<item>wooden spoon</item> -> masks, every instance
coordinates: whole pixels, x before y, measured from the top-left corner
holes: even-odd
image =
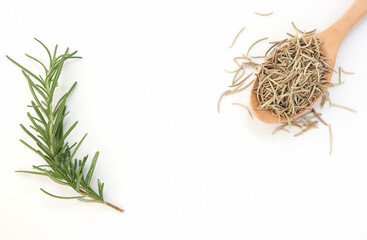
[[[327,29],[319,33],[315,34],[316,37],[324,42],[321,47],[321,49],[326,57],[329,58],[327,63],[334,68],[337,54],[340,46],[345,36],[349,31],[363,16],[367,14],[367,0],[355,0],[351,7],[343,14],[343,16]],[[260,120],[266,123],[277,123],[287,121],[287,118],[279,118],[278,116],[274,116],[270,110],[258,110],[259,103],[256,96],[256,91],[254,91],[258,84],[258,77],[253,84],[252,92],[250,98],[250,102],[251,108],[255,116]],[[332,72],[327,74],[326,78],[329,82],[332,77]],[[322,96],[320,96],[308,107],[310,107]],[[290,118],[293,118],[303,113],[301,112],[295,115]]]

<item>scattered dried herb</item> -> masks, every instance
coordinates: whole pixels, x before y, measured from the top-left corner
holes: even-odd
[[[352,75],[356,73],[353,72],[348,72],[346,71],[342,68],[341,70],[343,73]]]
[[[253,119],[252,113],[251,113],[250,109],[246,106],[240,103],[232,103],[232,105],[235,105],[240,106],[246,109],[248,112],[251,118]]]
[[[333,144],[332,137],[332,133],[331,126],[329,123],[329,138],[330,144],[329,155],[333,154],[332,153]]]
[[[340,108],[353,112],[357,112],[357,111],[348,107],[342,105],[331,103],[331,107],[332,106]]]
[[[296,27],[295,23],[293,22],[291,23],[294,28],[298,33],[304,34],[308,35],[306,34],[311,34],[317,31],[315,30],[317,29],[314,29],[310,31],[303,31]]]
[[[261,16],[268,16],[274,13],[272,12],[266,13],[262,13],[256,12],[254,13]]]
[[[338,81],[339,86],[342,82],[341,79],[341,67],[339,67],[338,72],[338,77],[339,83]]]
[[[262,38],[256,41],[249,47],[246,55],[247,57],[251,55],[249,55],[251,49],[258,43],[260,42],[268,39],[268,37],[264,37],[266,38]]]
[[[229,48],[232,48],[234,44],[238,37],[246,27],[244,26],[236,35],[232,42],[232,43]]]

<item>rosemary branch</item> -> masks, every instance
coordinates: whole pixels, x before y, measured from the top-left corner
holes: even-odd
[[[94,191],[91,187],[91,182],[97,160],[99,156],[99,152],[95,153],[90,166],[86,174],[85,173],[86,163],[88,155],[79,160],[74,158],[76,153],[87,135],[86,133],[81,140],[71,145],[66,140],[68,136],[78,123],[77,121],[68,129],[64,131],[63,121],[69,112],[66,112],[66,102],[72,91],[76,85],[76,81],[72,86],[54,105],[55,100],[54,95],[62,69],[66,60],[71,59],[79,59],[82,57],[76,56],[77,51],[70,53],[68,47],[63,54],[57,56],[57,44],[52,54],[46,46],[36,38],[35,40],[40,43],[47,52],[49,59],[49,67],[39,60],[27,54],[26,56],[41,65],[44,70],[44,77],[33,73],[8,56],[7,58],[22,70],[22,72],[28,83],[33,99],[28,107],[32,108],[35,111],[33,115],[28,112],[27,116],[31,122],[30,128],[34,134],[20,123],[20,127],[34,140],[38,148],[33,147],[21,139],[22,143],[45,160],[46,165],[33,166],[34,171],[15,171],[17,172],[47,176],[55,182],[73,188],[79,196],[67,197],[58,196],[50,193],[41,188],[41,191],[53,197],[63,199],[76,199],[80,201],[93,203],[101,203],[123,213],[122,209],[104,200],[103,194],[104,184],[98,178],[98,191]]]

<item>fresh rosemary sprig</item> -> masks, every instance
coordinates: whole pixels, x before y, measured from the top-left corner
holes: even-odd
[[[47,176],[57,183],[71,187],[78,193],[78,196],[66,197],[57,196],[49,193],[41,188],[41,191],[53,197],[64,199],[77,199],[84,202],[102,203],[118,211],[123,212],[120,208],[104,200],[103,194],[104,184],[98,178],[98,192],[93,190],[90,185],[93,174],[99,154],[99,152],[95,153],[88,171],[84,173],[85,165],[88,158],[88,154],[81,161],[74,158],[77,151],[87,135],[86,133],[81,140],[71,145],[65,140],[78,123],[78,122],[73,123],[70,128],[64,131],[63,121],[69,112],[66,112],[66,102],[72,91],[76,85],[76,81],[72,86],[69,91],[64,94],[54,106],[54,95],[62,69],[66,60],[82,58],[76,55],[77,51],[70,53],[68,48],[63,54],[57,56],[57,44],[52,54],[46,46],[39,40],[34,39],[44,47],[47,52],[49,59],[49,67],[37,59],[27,54],[25,55],[41,65],[45,72],[44,77],[33,73],[18,63],[8,56],[6,57],[21,69],[28,83],[33,99],[28,107],[32,108],[35,114],[31,115],[28,111],[27,115],[31,123],[30,128],[36,133],[34,134],[21,124],[21,128],[32,138],[39,149],[33,147],[24,141],[20,140],[23,144],[33,151],[45,160],[47,164],[43,165],[33,166],[34,171],[16,171],[19,172]]]

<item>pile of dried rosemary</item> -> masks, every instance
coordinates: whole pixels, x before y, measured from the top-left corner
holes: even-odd
[[[270,110],[276,116],[283,117],[287,119],[302,112],[311,105],[317,98],[326,93],[328,88],[334,86],[326,78],[324,73],[334,70],[326,63],[326,60],[320,48],[322,42],[314,36],[306,38],[305,34],[299,37],[297,35],[292,38],[275,43],[271,49],[276,46],[281,46],[270,52],[270,54],[262,64],[258,76],[258,85],[256,89],[256,95],[259,102],[258,110]]]
[[[254,89],[259,105],[258,110],[269,110],[276,116],[280,118],[285,118],[289,121],[280,124],[273,132],[273,134],[281,130],[289,132],[289,128],[295,126],[301,130],[294,136],[299,136],[313,128],[317,128],[319,121],[329,127],[330,141],[330,155],[332,150],[331,127],[321,117],[322,114],[317,112],[312,108],[302,114],[299,114],[311,106],[315,100],[322,96],[320,105],[321,109],[327,100],[329,101],[329,106],[340,107],[351,111],[355,110],[336,104],[331,103],[329,96],[328,89],[335,86],[343,83],[341,80],[341,73],[350,74],[354,74],[345,71],[339,67],[339,83],[334,84],[326,80],[325,73],[333,71],[336,72],[328,63],[321,49],[322,41],[316,38],[314,34],[316,29],[308,32],[299,30],[292,21],[293,26],[298,33],[294,35],[287,33],[287,35],[291,37],[280,41],[268,42],[273,45],[267,50],[264,56],[251,56],[250,51],[256,44],[269,38],[262,38],[254,42],[249,48],[247,53],[233,59],[238,68],[233,71],[225,71],[234,74],[231,84],[228,89],[220,96],[217,107],[220,113],[220,102],[224,96],[240,92],[251,86],[256,78],[258,78],[258,86]],[[232,105],[237,105],[246,108],[252,119],[253,118],[250,110],[246,105],[239,103],[232,103]],[[235,41],[245,28],[244,26],[236,36],[230,47],[234,45]],[[261,63],[257,63],[253,60],[260,58],[265,60]]]

